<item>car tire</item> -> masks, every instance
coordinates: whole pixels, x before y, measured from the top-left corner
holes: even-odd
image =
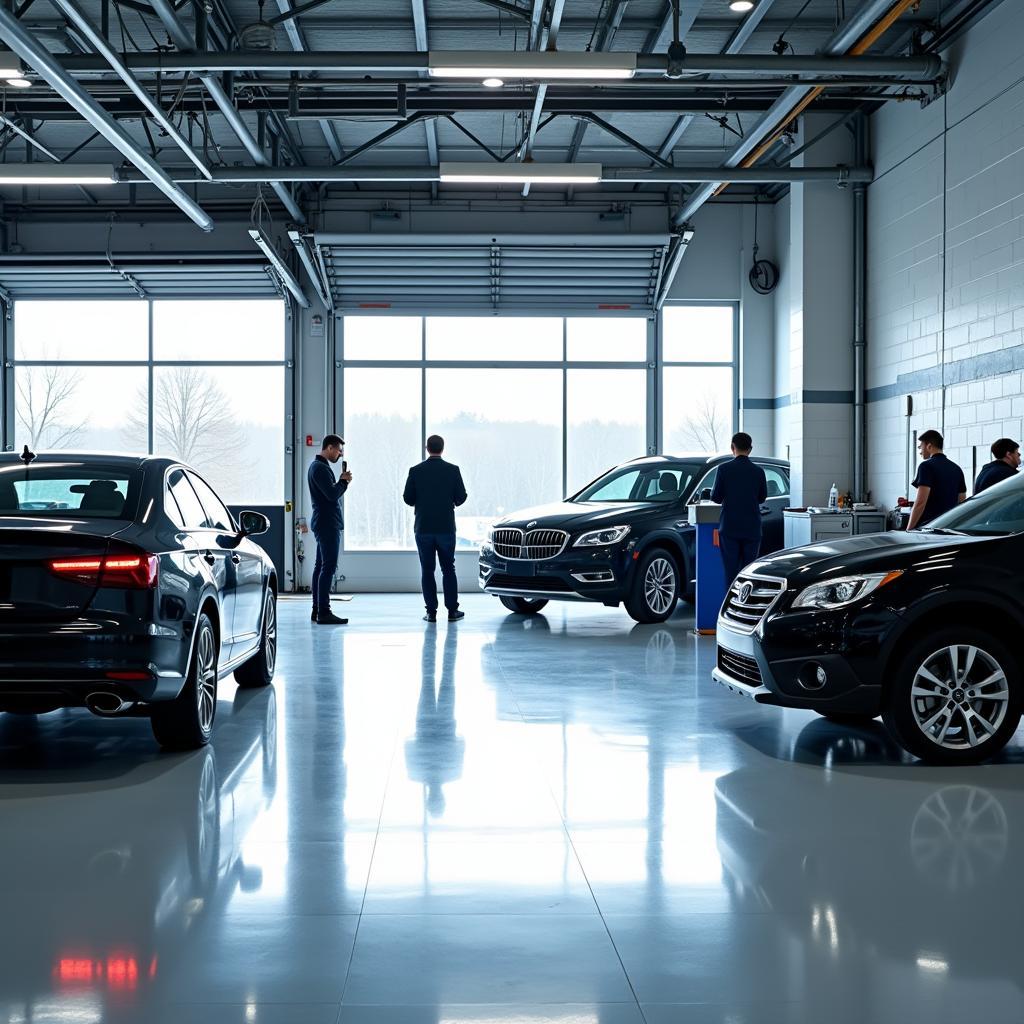
[[[819,711],[818,714],[827,720],[836,724],[854,726],[864,726],[874,721],[878,716],[865,713],[826,711]]]
[[[675,558],[664,548],[655,548],[644,553],[636,563],[632,580],[624,604],[629,615],[637,622],[646,623],[662,622],[669,618],[675,609],[680,595],[681,585],[680,573]]]
[[[499,599],[502,605],[511,612],[524,615],[534,615],[540,612],[549,602],[545,599],[530,599],[526,598],[502,596]]]
[[[184,750],[201,748],[209,742],[216,712],[217,690],[217,665],[218,659],[217,638],[210,618],[203,612],[197,618],[194,645],[185,683],[178,697],[173,700],[150,705],[151,725],[156,741],[166,750]]]
[[[259,688],[268,686],[273,681],[276,665],[278,636],[277,631],[276,596],[269,586],[265,594],[262,619],[260,646],[252,658],[235,670],[234,676],[238,686],[245,688]]]
[[[931,635],[915,643],[902,658],[889,685],[883,721],[898,743],[914,756],[929,763],[951,765],[972,765],[992,759],[1005,745],[1020,723],[1022,687],[1020,670],[1010,650],[1000,640],[982,629],[965,627],[946,630],[941,643]],[[986,722],[979,733],[978,720]]]

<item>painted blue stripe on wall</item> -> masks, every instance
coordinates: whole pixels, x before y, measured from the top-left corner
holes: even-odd
[[[764,399],[760,398],[746,398],[741,401],[741,407],[745,409],[758,410],[774,410],[788,407],[795,404],[853,404],[853,391],[837,390],[805,390],[791,395],[787,395]]]
[[[867,389],[867,402],[875,402],[906,394],[935,389],[956,384],[969,383],[989,377],[998,376],[1024,369],[1024,345],[1019,345],[1011,348],[954,361],[946,364],[898,375],[895,383]]]

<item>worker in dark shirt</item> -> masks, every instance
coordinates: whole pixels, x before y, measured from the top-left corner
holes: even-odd
[[[922,460],[913,483],[917,491],[907,527],[908,531],[925,526],[966,499],[966,482],[961,468],[943,454],[944,439],[937,430],[927,430],[918,437],[918,449]]]
[[[763,469],[751,461],[752,440],[749,434],[742,432],[733,435],[731,446],[733,461],[719,465],[711,500],[722,505],[719,533],[719,542],[725,573],[725,582],[727,589],[743,567],[756,559],[760,553],[762,522],[761,505],[767,501],[767,482]]]
[[[445,603],[450,623],[466,617],[458,605],[458,590],[455,566],[456,531],[454,508],[463,504],[468,498],[459,467],[443,460],[444,439],[437,435],[431,435],[426,442],[427,459],[410,469],[403,495],[404,502],[415,508],[414,532],[421,565],[421,585],[426,608],[425,621],[436,622],[438,598],[435,576],[435,559],[441,568]]]
[[[327,625],[347,625],[347,619],[332,614],[330,603],[331,586],[338,566],[344,522],[340,502],[352,479],[352,475],[343,464],[343,471],[337,481],[331,468],[343,456],[344,440],[336,434],[328,434],[323,440],[321,451],[309,466],[307,478],[312,508],[310,526],[316,540],[316,558],[311,587],[313,600],[312,621]]]
[[[983,467],[977,477],[974,487],[974,493],[977,494],[997,483],[1016,475],[1021,462],[1020,448],[1018,443],[1008,438],[1000,438],[991,445],[992,462]]]

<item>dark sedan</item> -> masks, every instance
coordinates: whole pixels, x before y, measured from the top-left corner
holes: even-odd
[[[717,621],[718,661],[713,676],[720,683],[761,703],[809,709],[839,721],[864,721],[880,714],[894,738],[914,756],[937,763],[972,764],[994,757],[1014,733],[1021,717],[1024,682],[1016,631],[1024,617],[1024,585],[1019,568],[1024,557],[1024,477],[1017,477],[988,489],[919,531],[880,534],[792,549],[750,564],[732,586]]]
[[[695,527],[688,521],[687,506],[713,487],[718,467],[732,456],[659,456],[636,459],[612,469],[564,502],[523,510],[504,517],[491,530],[480,554],[479,585],[484,592],[498,596],[506,607],[522,614],[535,614],[551,599],[599,602],[613,607],[623,603],[636,622],[662,622],[672,614],[679,599],[693,599],[695,566]],[[762,552],[777,551],[783,545],[783,510],[789,506],[789,468],[783,460],[754,458],[767,474],[768,498],[761,508],[764,519]]]
[[[21,456],[0,454],[0,712],[42,713],[62,707],[85,706],[99,716],[148,714],[158,743],[169,749],[197,748],[209,741],[216,710],[218,681],[234,671],[239,686],[260,687],[272,682],[276,657],[276,599],[278,584],[271,559],[249,538],[268,530],[266,516],[242,511],[238,524],[208,484],[192,469],[165,458],[53,453],[36,457],[27,451]]]

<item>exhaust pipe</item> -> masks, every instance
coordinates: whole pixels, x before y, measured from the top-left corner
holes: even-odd
[[[85,699],[86,706],[93,714],[103,717],[117,715],[131,705],[115,694],[107,692],[96,692],[88,695]]]

